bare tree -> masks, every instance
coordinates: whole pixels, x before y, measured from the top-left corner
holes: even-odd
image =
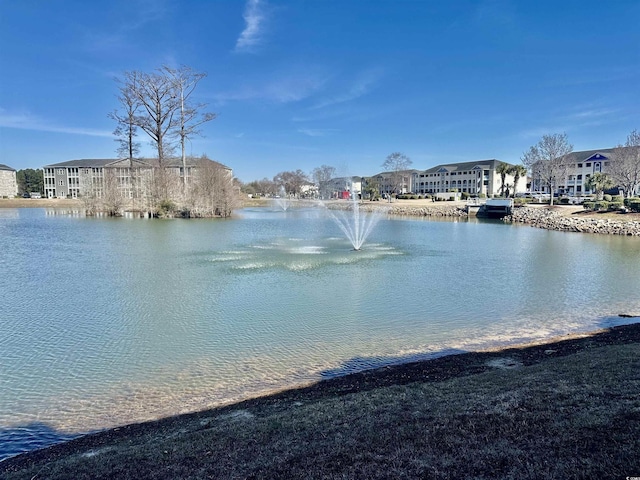
[[[182,163],[185,174],[183,176],[184,185],[186,186],[186,156],[185,141],[195,135],[200,135],[199,126],[216,118],[216,113],[202,112],[202,110],[207,104],[193,102],[191,97],[196,87],[201,80],[206,77],[206,73],[199,73],[195,72],[189,67],[184,65],[177,69],[174,69],[164,65],[161,70],[172,81],[174,90],[179,103],[178,107],[179,109],[175,134],[179,139],[181,150]]]
[[[164,167],[165,159],[173,149],[170,139],[170,134],[177,124],[175,118],[180,106],[180,100],[176,93],[173,79],[161,71],[150,73],[132,71],[124,73],[124,87],[132,96],[139,105],[140,115],[136,115],[136,124],[150,137],[152,145],[156,148],[158,157],[159,166]]]
[[[107,115],[117,123],[114,134],[118,143],[117,154],[119,158],[125,158],[131,161],[138,156],[140,149],[140,144],[135,140],[137,136],[138,110],[140,106],[139,100],[136,94],[138,72],[131,72],[127,82],[116,81],[120,82],[118,98],[122,111],[117,109]]]
[[[230,217],[234,208],[240,207],[239,188],[234,183],[231,171],[222,165],[212,161],[204,154],[199,160],[197,166],[194,176],[194,181],[192,193],[194,200],[195,211],[198,216],[215,216]]]
[[[265,177],[261,180],[255,180],[246,185],[251,188],[259,195],[268,196],[275,195],[277,191],[277,187],[273,181]]]
[[[330,192],[328,186],[331,179],[336,175],[336,168],[331,166],[323,165],[315,168],[312,173],[312,178],[318,187],[321,198],[327,198]]]
[[[569,144],[566,133],[560,134],[544,135],[540,141],[523,154],[522,160],[524,164],[530,168],[533,176],[538,178],[542,183],[548,187],[550,195],[550,204],[553,206],[554,192],[559,180],[563,180],[565,178],[569,164],[567,157],[573,150],[573,145]]]
[[[140,152],[140,143],[136,141],[139,118],[138,117],[138,111],[140,107],[140,103],[135,91],[137,87],[138,77],[138,72],[132,72],[127,83],[117,80],[120,84],[118,98],[122,111],[116,109],[107,116],[116,121],[116,127],[114,134],[118,143],[117,154],[119,158],[125,158],[129,160],[129,178],[131,194],[133,201],[139,197],[139,168],[134,168],[134,158],[138,157]],[[135,209],[135,202],[133,206]]]
[[[118,174],[118,168],[105,168],[102,189],[101,201],[103,210],[110,216],[117,216],[121,215],[121,211],[125,204],[125,200],[121,190],[121,178]]]
[[[406,172],[412,164],[412,160],[405,155],[399,152],[394,152],[387,156],[382,165],[383,168],[391,173],[391,181],[392,191],[389,193],[401,193],[399,190],[403,183]]]
[[[612,157],[609,162],[608,168],[608,172],[613,181],[623,189],[625,197],[633,196],[640,184],[640,132],[633,130],[628,136],[625,145],[620,145],[614,149]]]
[[[84,207],[87,215],[95,215],[99,209],[100,203],[100,198],[102,186],[102,177],[95,176],[90,174],[82,175],[80,179],[82,195],[80,196],[80,200]]]
[[[306,175],[302,170],[299,169],[295,171],[288,171],[280,172],[274,176],[273,181],[277,186],[283,186],[287,194],[292,194],[297,197],[301,191],[301,187],[305,184],[309,182],[309,180]]]

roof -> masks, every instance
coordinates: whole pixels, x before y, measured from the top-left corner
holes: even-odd
[[[583,162],[592,157],[599,154],[605,158],[602,159],[609,159],[610,156],[614,149],[610,148],[608,149],[590,150],[582,151],[578,151],[572,152],[566,156],[567,160],[574,162]]]
[[[6,165],[2,164],[0,164],[0,170],[11,171],[16,171],[16,170]]]
[[[495,159],[488,159],[486,160],[480,160],[468,162],[445,164],[438,165],[424,171],[424,173],[436,173],[443,171],[451,172],[472,170],[476,167],[484,169],[485,168],[490,169],[495,168],[502,163],[508,163]]]
[[[374,178],[382,176],[383,177],[388,177],[393,176],[399,174],[409,174],[416,173],[419,171],[415,169],[405,169],[407,170],[391,171],[387,171],[378,173],[370,177],[370,178]]]
[[[572,152],[567,155],[567,159],[572,162],[583,162],[593,160],[608,160],[615,156],[616,151],[620,149],[624,150],[631,149],[638,149],[638,147],[624,147],[620,147],[581,151]],[[598,154],[599,155],[605,158],[598,158]]]
[[[87,168],[96,168],[108,166],[111,164],[116,164],[124,161],[128,162],[128,159],[118,159],[113,158],[109,159],[81,159],[73,160],[47,165],[42,168],[72,167]],[[139,158],[141,159],[133,159],[136,163],[149,166],[158,166],[158,159]],[[166,159],[165,166],[172,167],[178,167],[182,166],[182,159],[177,157]],[[195,166],[201,159],[201,157],[187,157],[186,162],[188,166]],[[225,169],[231,170],[230,168],[218,162],[212,160],[206,159]]]
[[[117,161],[117,159],[78,159],[54,164],[46,165],[42,168],[68,167],[102,167],[110,163]]]

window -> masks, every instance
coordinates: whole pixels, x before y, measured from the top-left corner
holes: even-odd
[[[582,168],[583,164],[582,166],[582,163],[578,163],[577,166],[578,168]]]
[[[64,186],[64,180],[60,179],[59,182],[59,186]]]
[[[64,175],[64,169],[58,169],[57,173],[59,174],[57,175]]]
[[[582,175],[580,174],[578,175],[577,176],[577,180],[582,180]]]
[[[591,167],[591,163],[586,163],[586,167]]]

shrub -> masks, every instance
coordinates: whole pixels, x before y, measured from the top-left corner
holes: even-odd
[[[608,208],[609,211],[615,211],[619,210],[623,208],[623,203],[621,202],[610,202]]]
[[[595,210],[595,202],[590,201],[586,201],[584,202],[583,203],[583,207],[585,210],[589,210],[591,211]]]
[[[604,201],[600,201],[596,202],[595,201],[594,210],[599,211],[603,210],[607,210],[610,202],[606,201],[602,200]]]
[[[570,200],[569,198],[565,197],[564,197],[560,199],[560,204],[564,205],[568,205]]]
[[[609,194],[604,194],[603,196],[603,200],[607,202],[611,202],[612,200],[612,196]]]
[[[175,212],[176,206],[171,200],[166,199],[161,202],[160,203],[158,208],[160,216],[161,215],[173,214]]]
[[[619,195],[615,195],[617,196],[612,196],[612,200],[610,200],[614,202],[618,202],[622,203],[623,201],[623,197]]]
[[[467,200],[469,198],[469,194],[466,192],[462,192],[461,195],[461,199],[463,200]]]
[[[632,198],[634,199],[629,199],[628,206],[633,212],[640,212],[640,199]]]

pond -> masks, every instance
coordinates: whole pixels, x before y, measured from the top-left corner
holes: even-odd
[[[95,430],[197,410],[364,369],[447,354],[546,339],[623,323],[617,314],[640,310],[640,238],[565,233],[477,220],[434,221],[386,216],[380,219],[359,251],[355,251],[341,229],[324,209],[289,209],[283,212],[265,209],[242,210],[231,220],[156,220],[91,218],[42,209],[0,209],[0,459]]]

